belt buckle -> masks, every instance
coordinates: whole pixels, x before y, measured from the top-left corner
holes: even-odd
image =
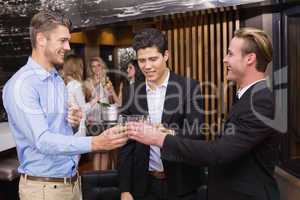
[[[72,184],[71,178],[66,177],[62,178],[64,179],[64,184]]]
[[[62,178],[64,179],[64,184],[68,184],[66,183],[70,184],[74,184],[76,181],[78,177],[77,174],[73,177],[66,177]]]
[[[60,182],[66,184],[72,184],[76,181],[78,177],[77,174],[73,177],[64,177],[60,178],[46,177],[40,177],[30,176],[26,174],[22,174],[22,176],[23,176],[25,180],[31,180],[51,182]],[[73,180],[74,178],[74,182]]]
[[[162,180],[166,179],[166,177],[164,173],[165,172],[154,171],[150,171],[150,175],[157,179]]]

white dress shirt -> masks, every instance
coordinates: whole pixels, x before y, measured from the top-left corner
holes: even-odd
[[[157,124],[161,123],[162,119],[164,105],[167,86],[169,80],[170,72],[168,69],[168,73],[163,83],[155,88],[156,89],[151,89],[146,80],[146,88],[147,98],[149,117],[151,123],[153,124]],[[162,162],[161,157],[160,148],[156,146],[150,145],[150,150],[149,167],[149,171],[164,171]]]
[[[237,92],[238,99],[240,99],[245,92],[252,86],[257,83],[261,81],[265,81],[267,79],[262,79],[258,80],[248,85],[243,88],[239,89]]]

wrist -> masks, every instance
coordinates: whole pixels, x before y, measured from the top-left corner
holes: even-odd
[[[130,192],[122,192],[121,194],[121,198],[125,198],[126,197],[131,196]]]
[[[122,195],[130,194],[130,192],[121,192],[121,196]]]
[[[93,136],[91,141],[91,145],[92,151],[97,151],[102,150],[102,147],[101,140],[102,142],[101,138],[100,138],[97,136]]]
[[[92,108],[98,101],[98,100],[99,99],[95,98],[93,99],[92,99],[91,104]]]
[[[95,137],[92,137],[91,142],[91,147],[92,151],[96,151],[97,150],[96,147]]]
[[[165,138],[167,134],[163,133],[160,133],[159,136],[158,136],[156,141],[155,144],[156,145],[161,148],[162,148]]]

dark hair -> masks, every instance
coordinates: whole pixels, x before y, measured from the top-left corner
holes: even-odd
[[[132,64],[134,66],[135,72],[135,80],[144,81],[145,79],[144,75],[140,69],[138,65],[138,61],[134,59],[130,60],[128,63],[127,61],[126,68],[127,69],[129,64]]]
[[[137,33],[134,37],[132,45],[134,50],[137,52],[139,49],[143,49],[149,47],[157,47],[159,52],[163,54],[164,54],[167,49],[167,41],[164,34],[159,30],[154,28],[146,28],[141,31]]]
[[[69,18],[65,15],[58,11],[52,11],[49,10],[45,11],[41,11],[34,15],[31,20],[30,27],[30,36],[32,48],[36,48],[36,39],[37,33],[41,32],[44,33],[54,29],[59,25],[62,25],[66,27],[70,30],[71,30],[71,26],[72,24]]]

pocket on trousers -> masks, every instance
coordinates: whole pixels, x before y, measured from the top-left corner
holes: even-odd
[[[69,184],[60,184],[50,183],[52,184],[47,184],[44,189],[45,197],[46,200],[59,200],[57,199],[71,200],[73,196],[73,185]]]
[[[25,181],[22,177],[20,180],[19,187],[19,196],[21,200],[43,200],[44,198],[44,185],[42,184],[35,184],[29,181]]]

